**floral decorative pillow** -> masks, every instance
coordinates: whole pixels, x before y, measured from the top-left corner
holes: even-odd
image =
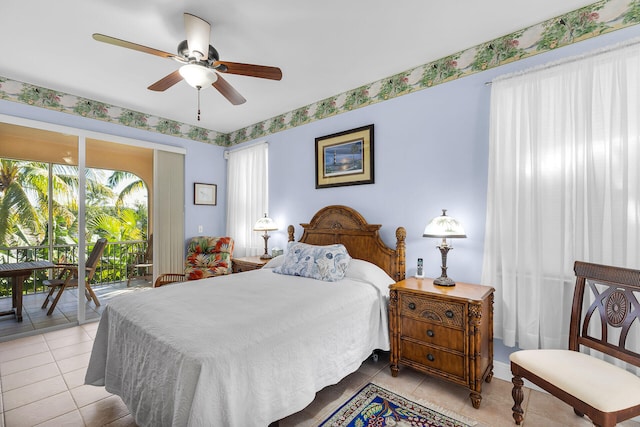
[[[288,249],[283,261],[282,265],[273,269],[273,273],[306,277],[330,282],[341,280],[344,276],[351,259],[344,245],[340,244],[325,246],[318,246],[301,243],[294,243]]]

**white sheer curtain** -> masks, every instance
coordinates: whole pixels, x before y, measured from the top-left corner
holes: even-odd
[[[640,41],[633,44],[595,53],[558,64],[495,80],[492,85],[488,201],[482,282],[496,287],[495,314],[495,334],[509,346],[517,345],[521,348],[566,348],[574,277],[573,262],[579,260],[640,269],[640,75]]]
[[[253,227],[256,221],[268,212],[268,143],[262,142],[229,152],[227,168],[227,234],[234,239],[234,257],[252,256],[264,254],[264,240],[259,232],[253,231]]]

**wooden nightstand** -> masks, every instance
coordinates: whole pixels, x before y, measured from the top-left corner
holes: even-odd
[[[254,270],[262,268],[269,260],[262,259],[258,256],[251,256],[253,257],[248,257],[232,258],[232,272],[235,273],[246,271]]]
[[[457,282],[452,288],[434,285],[432,279],[409,278],[390,286],[390,299],[389,314],[391,349],[391,375],[395,377],[399,374],[399,365],[406,365],[423,372],[466,387],[470,390],[470,399],[475,409],[479,408],[481,401],[482,381],[490,382],[493,375],[493,313],[494,287],[469,284]]]

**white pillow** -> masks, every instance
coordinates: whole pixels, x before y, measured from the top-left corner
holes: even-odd
[[[345,277],[357,280],[365,281],[373,284],[380,288],[388,287],[390,285],[396,283],[383,269],[372,263],[358,259],[352,259],[345,273]]]
[[[263,267],[264,268],[274,268],[279,267],[283,264],[285,256],[283,255],[279,255],[269,260]]]

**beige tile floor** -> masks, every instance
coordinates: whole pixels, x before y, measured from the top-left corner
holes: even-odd
[[[0,426],[13,427],[34,426],[136,426],[121,398],[107,393],[104,388],[84,385],[83,380],[97,326],[94,322],[78,326],[17,339],[0,343],[0,388],[3,396],[0,402]],[[388,355],[383,353],[378,361],[366,360],[358,370],[335,385],[326,388],[318,393],[315,400],[306,408],[280,422],[281,427],[300,426],[316,426],[346,401],[366,383],[372,382],[415,401],[423,403],[431,402],[445,409],[477,421],[477,426],[515,426],[511,416],[511,383],[494,377],[492,382],[483,386],[483,400],[479,410],[472,407],[465,389],[424,375],[407,368],[402,369],[398,378],[391,377],[388,365]],[[524,426],[590,426],[589,420],[576,417],[570,407],[542,392],[526,389],[523,405],[525,412]],[[631,421],[621,424],[625,426],[640,426],[640,423]]]
[[[23,322],[17,322],[14,315],[0,316],[0,341],[4,341],[36,333],[36,332],[77,325],[77,288],[72,288],[64,291],[59,302],[51,315],[47,315],[47,309],[40,308],[46,296],[42,293],[24,295],[23,300]],[[129,287],[123,282],[93,286],[94,291],[102,304],[96,307],[92,301],[85,301],[85,317],[87,321],[98,320],[109,300],[113,297],[125,292],[132,292],[151,288],[151,282],[143,279],[132,280]],[[0,298],[0,312],[11,310],[12,301],[10,297]]]

